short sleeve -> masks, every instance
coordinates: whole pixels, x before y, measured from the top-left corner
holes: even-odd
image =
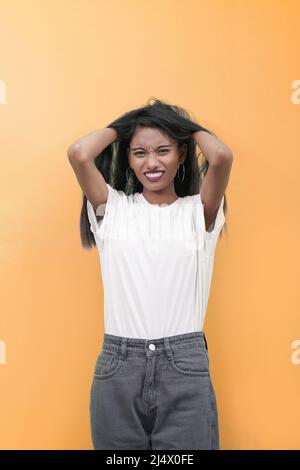
[[[217,214],[214,221],[206,231],[209,234],[219,234],[221,229],[225,222],[224,207],[224,194],[219,205],[218,209]]]
[[[214,256],[214,255],[219,238],[220,233],[223,226],[225,222],[224,207],[224,196],[223,194],[217,213],[215,220],[211,226],[204,232],[205,250],[205,254],[208,256]]]
[[[204,253],[209,256],[213,256],[214,254],[221,230],[225,222],[224,205],[224,194],[219,205],[217,213],[214,221],[206,231],[205,223],[204,206],[202,202],[200,194],[199,193],[191,197],[195,205],[195,215],[198,244],[199,248],[203,247]]]
[[[106,182],[108,190],[108,197],[106,203],[98,205],[96,210],[87,198],[87,211],[88,217],[90,224],[90,229],[93,233],[95,235],[99,234],[101,228],[107,224],[107,220],[110,214],[116,206],[119,199],[123,197],[123,195],[126,197],[125,193],[123,191],[117,190],[110,185]],[[98,216],[99,220],[96,220]]]

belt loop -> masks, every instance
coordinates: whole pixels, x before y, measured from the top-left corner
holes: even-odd
[[[165,350],[168,360],[172,360],[173,358],[173,356],[169,341],[169,338],[168,337],[164,337],[164,346]]]
[[[127,343],[127,339],[126,337],[122,337],[121,351],[120,355],[122,359],[123,358],[126,359],[126,355]]]
[[[203,331],[203,335],[205,343],[206,350],[208,351],[208,349],[206,337],[204,332]]]

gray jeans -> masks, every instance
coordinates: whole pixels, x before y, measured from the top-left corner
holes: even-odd
[[[203,330],[190,333],[177,335],[152,340],[122,337],[108,334],[104,334],[102,350],[97,358],[90,395],[90,418],[93,449],[136,450],[204,449],[219,450],[218,412],[216,398],[210,375],[207,342]]]

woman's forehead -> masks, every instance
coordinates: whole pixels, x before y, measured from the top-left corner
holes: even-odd
[[[136,130],[131,140],[131,147],[135,146],[144,147],[149,147],[156,148],[161,145],[170,145],[172,142],[171,138],[166,134],[157,129],[151,128],[142,128]]]

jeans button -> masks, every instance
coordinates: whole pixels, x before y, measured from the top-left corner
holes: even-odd
[[[154,350],[155,350],[155,345],[153,344],[149,344],[149,349]]]

